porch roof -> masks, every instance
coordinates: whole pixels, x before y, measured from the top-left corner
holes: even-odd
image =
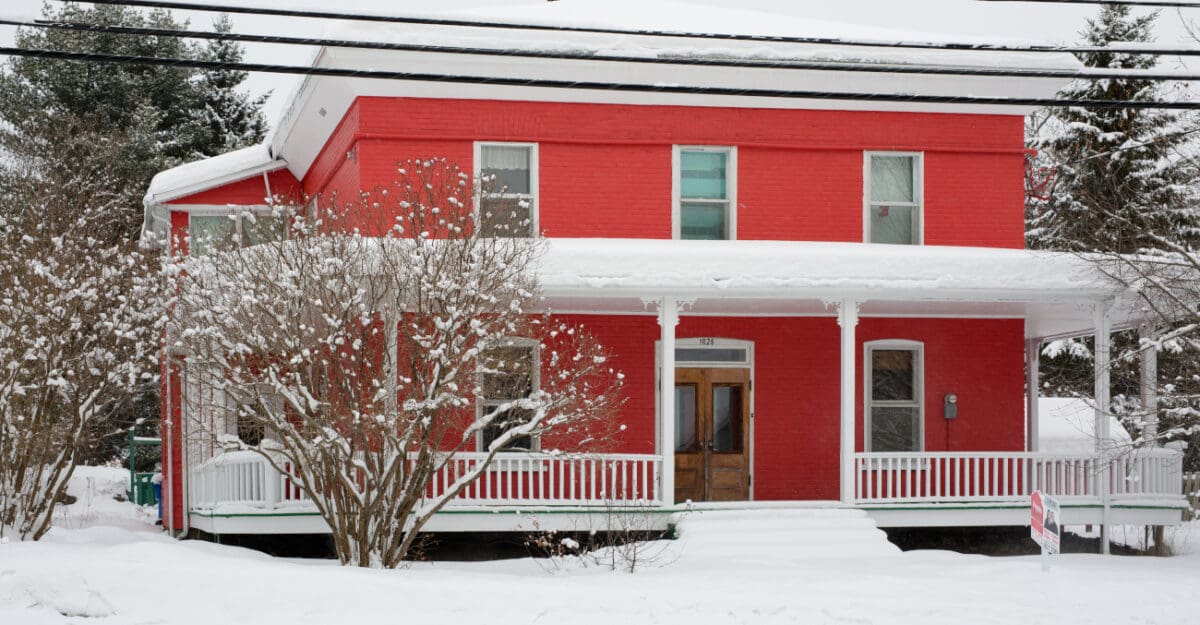
[[[685,314],[741,315],[834,315],[825,302],[846,298],[860,300],[862,316],[993,317],[1025,319],[1029,337],[1050,337],[1091,332],[1093,306],[1096,302],[1117,301],[1112,317],[1115,327],[1130,326],[1137,316],[1132,294],[1086,259],[1072,254],[1014,249],[809,242],[745,241],[693,241],[629,239],[551,239],[542,260],[539,275],[547,299],[554,310],[584,312],[635,312],[648,310],[643,300],[668,295],[695,301]]]

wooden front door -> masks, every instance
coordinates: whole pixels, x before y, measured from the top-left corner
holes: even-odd
[[[749,499],[749,369],[710,368],[706,369],[675,369],[675,501],[739,501]]]

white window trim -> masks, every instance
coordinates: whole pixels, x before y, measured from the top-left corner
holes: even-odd
[[[476,141],[473,146],[473,178],[477,186],[475,199],[476,223],[481,223],[478,210],[481,204],[482,191],[480,187],[481,178],[482,148],[486,146],[509,147],[521,147],[530,149],[530,193],[528,197],[523,194],[496,194],[499,195],[510,195],[514,197],[526,199],[530,202],[530,223],[532,237],[540,236],[540,221],[539,217],[540,207],[539,197],[540,191],[539,172],[540,168],[539,143],[522,142]]]
[[[504,339],[498,347],[532,347],[535,364],[532,373],[531,391],[540,390],[541,364],[541,346],[539,340],[528,338]],[[524,454],[540,452],[541,448],[540,436],[532,434],[530,450],[500,450],[497,454]],[[476,397],[476,423],[480,420],[484,413],[485,405],[489,401],[484,397]],[[482,428],[476,433],[475,444],[476,452],[485,452],[484,441],[484,432]],[[482,373],[477,381],[481,390],[483,385],[482,380]]]
[[[737,190],[737,146],[673,145],[672,150],[672,239],[681,240],[681,151],[715,152],[727,154],[727,189],[728,217],[727,221],[728,233],[728,240],[737,240],[738,224],[737,215],[738,211]]]
[[[925,397],[925,359],[923,342],[903,339],[884,339],[865,342],[863,346],[863,380],[864,452],[872,453],[871,428],[871,409],[875,403],[872,399],[872,377],[873,371],[871,353],[875,350],[910,350],[915,352],[914,373],[914,396],[917,406],[918,430],[917,434],[919,446],[918,452],[926,450],[925,427],[926,402]],[[895,402],[879,402],[882,406],[902,404]]]
[[[863,164],[863,243],[871,243],[871,158],[877,156],[913,157],[914,169],[913,175],[914,193],[915,203],[888,203],[900,206],[915,206],[916,222],[913,230],[917,238],[913,245],[924,245],[925,237],[925,221],[924,166],[925,159],[923,152],[888,151],[864,151]]]

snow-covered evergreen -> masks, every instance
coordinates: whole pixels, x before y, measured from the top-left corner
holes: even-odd
[[[1188,204],[1188,184],[1195,173],[1189,160],[1181,156],[1180,150],[1192,137],[1186,133],[1188,119],[1155,109],[1071,107],[1048,110],[1035,117],[1031,144],[1041,152],[1038,164],[1057,171],[1051,191],[1046,199],[1031,197],[1027,213],[1027,240],[1031,248],[1130,252],[1153,244],[1144,236],[1148,230],[1190,243],[1197,240],[1197,212]],[[1156,13],[1134,16],[1129,6],[1103,6],[1097,18],[1088,21],[1083,43],[1092,46],[1151,41]],[[1063,99],[1152,101],[1163,97],[1164,89],[1152,81],[1107,79],[1077,82],[1059,94]],[[1129,69],[1151,69],[1157,64],[1157,57],[1104,51],[1079,54],[1081,61],[1090,68]]]

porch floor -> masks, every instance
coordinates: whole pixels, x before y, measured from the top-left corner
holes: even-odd
[[[533,533],[543,531],[608,531],[631,530],[660,531],[674,527],[687,518],[709,512],[719,513],[824,510],[860,511],[878,527],[980,527],[1028,525],[1029,503],[1015,500],[970,502],[862,504],[846,505],[840,501],[784,501],[699,502],[669,506],[459,506],[439,512],[426,527],[429,532],[502,532]],[[317,513],[305,507],[296,506],[271,510],[254,510],[242,507],[236,511],[191,510],[191,527],[213,534],[312,534],[329,532],[328,527]],[[1182,522],[1187,503],[1158,500],[1120,502],[1110,506],[1110,523],[1126,525],[1175,525]],[[1096,502],[1063,500],[1063,523],[1072,525],[1099,524],[1102,518],[1102,506]]]

